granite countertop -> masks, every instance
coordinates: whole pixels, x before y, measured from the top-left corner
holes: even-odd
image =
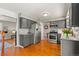
[[[19,34],[22,35],[34,35],[30,33],[31,34]]]
[[[64,37],[60,39],[62,40],[68,40],[75,41],[79,41],[79,38],[74,37],[64,38]]]

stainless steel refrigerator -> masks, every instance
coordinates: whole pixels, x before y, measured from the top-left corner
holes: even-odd
[[[35,44],[41,41],[41,34],[40,25],[36,23],[32,24],[32,26],[30,30],[30,32],[34,35],[33,40],[34,38],[33,43]]]

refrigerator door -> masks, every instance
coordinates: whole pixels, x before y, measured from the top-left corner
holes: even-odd
[[[34,44],[38,43],[39,41],[40,43],[41,37],[40,26],[39,24],[36,24],[35,32],[34,39]]]
[[[32,33],[33,37],[32,35],[32,39],[31,42],[32,40],[34,44],[35,36],[35,32],[36,24],[32,24],[32,27],[30,29],[30,33]]]
[[[32,24],[30,31],[32,34],[36,34],[35,33],[36,24]]]
[[[32,26],[30,30],[30,31],[33,35],[34,36],[32,41],[33,41],[34,44],[38,43],[39,42],[40,42],[41,37],[41,33],[39,27],[39,25],[35,23],[33,24],[32,25]]]

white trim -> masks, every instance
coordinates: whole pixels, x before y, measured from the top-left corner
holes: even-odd
[[[17,40],[17,44],[15,45],[19,46],[19,31],[18,33],[19,29],[19,15],[18,13],[16,24],[17,35],[16,42]]]
[[[40,21],[27,17],[23,15],[20,16],[23,17],[27,19],[32,20],[36,22],[38,22]]]
[[[60,18],[59,18],[47,20],[43,21],[46,22],[51,21],[62,20],[66,19],[66,17],[62,17]]]
[[[40,25],[41,23],[41,40],[45,39],[44,38],[44,25],[41,21]]]
[[[16,20],[17,18],[12,17],[4,15],[0,15],[0,20],[3,21],[15,22],[16,22]]]
[[[0,15],[11,16],[9,17],[17,18],[17,14],[15,12],[2,8],[0,8]]]
[[[25,48],[23,46],[19,45],[18,45],[14,47],[18,47]]]
[[[16,19],[17,18],[5,15],[0,15],[1,16],[9,17],[12,18]]]

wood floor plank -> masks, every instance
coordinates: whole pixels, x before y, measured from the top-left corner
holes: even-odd
[[[61,55],[60,50],[60,45],[54,43],[50,43],[46,40],[42,40],[40,43],[34,44],[24,48],[17,48],[13,47],[13,51],[10,51],[10,49],[8,49],[7,56],[12,56],[10,55],[15,56],[60,56]]]

